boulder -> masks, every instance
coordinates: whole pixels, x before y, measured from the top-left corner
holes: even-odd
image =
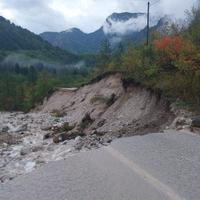
[[[62,142],[68,139],[69,139],[68,134],[66,133],[62,133],[55,135],[53,138],[53,142],[57,144],[58,143]]]
[[[50,133],[46,133],[45,135],[44,133],[43,140],[44,140],[48,139],[52,137],[52,134]]]
[[[50,125],[43,125],[41,128],[41,130],[46,131],[48,131],[52,129],[52,126]]]
[[[197,118],[193,118],[192,121],[191,126],[194,127],[200,128],[200,117],[195,117]]]
[[[81,136],[81,137],[85,136],[85,134],[81,132],[77,131],[72,131],[70,132],[66,132],[58,134],[53,137],[53,142],[56,143],[63,142],[67,140],[71,140],[77,138],[75,137]]]
[[[171,126],[171,128],[175,128],[176,130],[189,129],[190,129],[191,125],[192,122],[190,118],[181,117],[177,117],[174,121]]]
[[[31,148],[25,147],[21,149],[20,154],[22,156],[24,156],[30,153],[31,153]]]
[[[60,140],[58,136],[54,136],[53,139],[53,143],[57,144],[61,141]]]
[[[28,124],[23,124],[19,126],[13,131],[17,133],[27,131],[28,128]]]
[[[75,150],[80,151],[82,148],[84,143],[81,137],[79,136],[75,138],[75,142],[74,147]]]
[[[9,126],[6,125],[1,128],[1,132],[7,133],[9,130]]]

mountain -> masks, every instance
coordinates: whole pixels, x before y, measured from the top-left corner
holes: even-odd
[[[125,12],[123,13],[114,13],[107,18],[102,26],[96,31],[92,33],[85,33],[78,29],[74,28],[59,33],[57,32],[46,32],[39,34],[42,38],[50,43],[54,46],[59,47],[63,49],[68,50],[74,53],[83,54],[98,53],[100,49],[102,42],[108,39],[113,46],[119,43],[119,42],[131,39],[133,41],[139,41],[142,37],[144,40],[144,34],[140,32],[145,30],[146,24],[146,13],[131,13]],[[152,26],[156,25],[158,22],[158,18],[152,18],[151,22]]]
[[[70,63],[77,62],[80,58],[77,56],[64,50],[58,48],[51,45],[51,44],[44,40],[39,36],[33,33],[28,30],[16,25],[3,17],[0,16],[0,61],[1,61],[7,56],[14,53],[16,56],[16,54],[21,56],[22,55],[34,59],[50,61],[54,61],[64,63]]]
[[[54,46],[59,47],[63,49],[68,50],[74,53],[79,54],[85,54],[96,53],[98,48],[100,48],[101,44],[106,38],[102,28],[92,33],[87,34],[76,28],[73,28],[68,30],[60,32],[61,33],[53,32],[45,32],[39,35],[42,37],[42,38],[50,43]]]

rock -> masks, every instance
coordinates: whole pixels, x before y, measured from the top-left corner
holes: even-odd
[[[2,146],[3,148],[7,148],[8,146],[8,144],[7,143],[3,143]]]
[[[24,156],[30,153],[31,151],[31,149],[26,147],[25,147],[21,149],[20,154],[22,156]]]
[[[44,150],[44,147],[42,146],[34,146],[31,148],[32,152],[36,152]]]
[[[44,160],[41,158],[40,158],[36,160],[36,164],[38,165],[45,164],[45,160]]]
[[[96,133],[97,131],[96,130],[92,130],[91,135],[97,134]]]
[[[82,148],[84,144],[84,143],[80,141],[81,142],[77,142],[74,146],[74,149],[78,151],[80,151]]]
[[[43,140],[45,140],[51,138],[51,134],[49,133],[47,133],[43,136]]]
[[[47,148],[47,151],[52,151],[50,152],[54,151],[54,147],[52,143],[51,146],[50,144]]]
[[[191,124],[191,120],[189,118],[181,117],[177,117],[172,124],[172,127],[170,128],[175,128],[176,130],[180,130],[188,128],[190,128]]]
[[[200,128],[200,117],[196,117],[198,118],[193,118],[192,121],[191,126],[193,127]]]
[[[58,144],[60,141],[58,136],[54,136],[53,139],[53,143]]]
[[[6,125],[7,126],[3,126],[1,129],[1,132],[7,133],[9,131],[9,127]]]
[[[58,143],[62,142],[68,139],[69,139],[68,134],[66,133],[61,133],[59,134],[54,136],[53,138],[53,142],[57,144]]]
[[[104,137],[103,142],[109,144],[112,142],[112,139],[110,138],[105,138]]]
[[[70,140],[74,139],[79,136],[85,136],[85,134],[81,132],[77,131],[72,131],[70,132],[66,132],[58,134],[53,137],[53,142],[57,144],[57,143],[62,142],[64,142],[66,140]]]
[[[82,139],[80,136],[79,137],[78,135],[75,139],[75,143],[77,143],[83,140]]]
[[[46,131],[48,131],[52,129],[52,126],[50,125],[43,125],[41,128],[41,130]]]
[[[106,119],[102,119],[102,120],[98,122],[97,126],[100,127],[101,127],[106,123]]]
[[[23,124],[19,126],[13,131],[17,133],[19,132],[22,132],[27,131],[28,127],[28,124]]]

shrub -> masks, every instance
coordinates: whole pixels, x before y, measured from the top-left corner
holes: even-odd
[[[64,123],[61,127],[56,127],[54,131],[54,134],[65,132],[68,132],[74,129],[75,127],[75,125],[69,125],[69,123],[68,122]]]
[[[60,118],[65,116],[67,114],[65,112],[60,110],[55,109],[52,111],[52,115],[55,117]]]
[[[175,63],[179,58],[185,47],[185,43],[184,39],[180,36],[165,36],[164,38],[158,39],[153,42],[154,48],[157,54],[158,59],[157,60],[157,64],[165,69],[173,69],[177,66],[175,66]]]
[[[97,102],[104,104],[108,105],[106,106],[110,106],[115,102],[116,98],[116,96],[113,92],[110,97],[106,97],[99,95],[97,95],[92,98],[91,97],[90,103],[93,104]]]

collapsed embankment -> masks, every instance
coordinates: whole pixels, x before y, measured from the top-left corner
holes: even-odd
[[[51,97],[44,101],[43,105],[39,106],[36,110],[29,113],[0,113],[0,181],[4,182],[5,180],[12,179],[21,174],[28,173],[37,167],[47,162],[63,159],[76,152],[87,150],[93,148],[98,148],[103,145],[107,145],[114,139],[119,137],[145,134],[164,130],[167,125],[171,124],[174,118],[174,114],[170,110],[169,103],[159,95],[138,85],[124,82],[121,74],[110,74],[97,79],[89,84],[77,89],[72,89],[62,88],[53,93]]]
[[[121,74],[116,74],[107,76],[102,79],[93,83],[76,90],[72,90],[62,89],[55,92],[40,108],[40,112],[53,112],[62,113],[65,117],[66,120],[70,125],[75,126],[74,130],[80,129],[80,126],[83,126],[82,131],[88,134],[94,133],[95,132],[101,135],[122,136],[150,133],[151,132],[156,132],[164,129],[166,125],[170,123],[174,117],[172,113],[170,112],[169,103],[159,95],[138,85],[132,84],[127,84],[125,85]],[[88,122],[84,122],[84,118],[88,118]]]

